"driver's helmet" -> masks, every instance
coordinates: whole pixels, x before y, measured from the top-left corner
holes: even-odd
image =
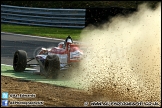
[[[58,45],[59,48],[63,48],[64,44],[64,42],[60,42]]]
[[[72,40],[73,39],[68,38],[67,41],[67,43],[73,43]]]
[[[73,43],[73,41],[70,35],[66,38],[65,43],[65,44],[68,43]]]

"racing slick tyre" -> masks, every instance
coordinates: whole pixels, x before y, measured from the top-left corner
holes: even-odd
[[[60,70],[60,61],[58,56],[56,55],[49,55],[46,57],[45,64],[45,70],[47,74],[46,76],[49,78],[57,78],[59,70]]]
[[[17,50],[14,54],[13,63],[13,67],[14,71],[19,72],[23,72],[25,70],[27,63],[27,55],[26,51],[21,50]]]

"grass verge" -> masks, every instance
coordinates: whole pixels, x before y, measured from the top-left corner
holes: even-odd
[[[81,29],[65,28],[58,28],[46,27],[30,26],[19,25],[5,24],[1,24],[1,32],[6,32],[15,33],[29,35],[40,36],[54,38],[65,39],[69,34],[73,39],[74,40],[79,40],[81,31],[83,30]]]

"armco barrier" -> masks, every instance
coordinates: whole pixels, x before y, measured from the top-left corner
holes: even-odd
[[[41,26],[54,27],[71,28],[83,28],[85,27],[85,23],[86,9],[64,9],[46,8],[39,8],[23,7],[7,5],[1,5],[1,23],[19,24],[20,25],[30,25]]]

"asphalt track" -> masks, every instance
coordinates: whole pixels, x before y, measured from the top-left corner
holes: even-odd
[[[9,33],[5,33],[1,32],[1,64],[3,64],[14,65],[12,64],[13,58],[13,56],[16,50],[25,50],[27,53],[28,57],[34,57],[36,51],[37,51],[42,47],[48,48],[49,47],[55,46],[61,41],[65,41],[63,40],[55,39],[36,37],[35,35],[34,37],[29,35],[25,35]],[[32,61],[35,62],[36,64],[36,61]],[[65,37],[66,39],[66,36]]]
[[[17,34],[9,33],[2,33],[1,31],[1,75],[7,76],[24,79],[26,80],[30,80],[38,82],[47,83],[56,85],[60,86],[76,88],[81,89],[82,87],[74,82],[72,81],[61,79],[47,79],[43,76],[42,76],[35,74],[35,72],[39,72],[39,66],[35,68],[37,71],[28,69],[24,70],[27,72],[18,73],[14,72],[13,69],[12,64],[13,66],[13,56],[16,50],[25,50],[27,53],[28,57],[34,57],[37,51],[42,47],[49,48],[47,47],[57,46],[58,43],[65,40],[57,39],[45,38],[34,36]],[[29,63],[37,63],[36,60],[33,60],[33,61]],[[3,65],[3,64],[7,64],[8,65]],[[62,71],[61,75],[63,73]],[[65,37],[66,39],[66,36]]]

